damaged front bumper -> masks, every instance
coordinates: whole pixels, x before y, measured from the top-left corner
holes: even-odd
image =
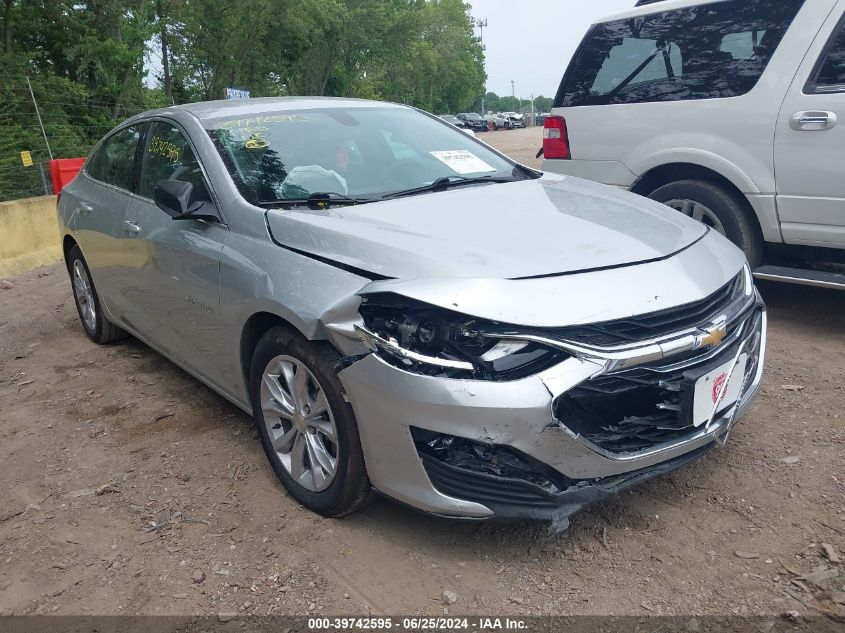
[[[766,331],[766,312],[759,300],[740,333],[729,343],[703,354],[642,361],[636,368],[620,362],[604,363],[594,358],[575,356],[534,376],[507,382],[461,380],[408,373],[371,353],[339,372],[357,419],[368,473],[373,486],[383,494],[427,512],[443,516],[480,519],[496,517],[562,521],[585,506],[690,462],[726,439],[730,430],[755,398],[762,376]],[[644,380],[642,372],[651,372],[660,389],[674,389],[672,380],[681,384],[689,372],[723,362],[741,352],[753,354],[753,367],[736,404],[717,414],[708,425],[680,427],[663,434],[631,449],[613,437],[593,437],[575,424],[564,423],[564,402],[586,386],[595,385],[598,378]]]

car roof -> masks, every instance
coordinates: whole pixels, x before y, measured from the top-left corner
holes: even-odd
[[[164,114],[189,113],[204,122],[235,117],[246,117],[288,111],[327,108],[408,108],[400,104],[370,100],[328,97],[266,97],[258,98],[196,102],[172,106],[142,113],[132,119]]]
[[[726,0],[659,0],[618,13],[614,14],[599,20],[595,24],[601,24],[606,22],[632,18],[679,9],[725,1]]]

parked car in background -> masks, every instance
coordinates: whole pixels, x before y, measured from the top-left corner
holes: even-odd
[[[462,129],[467,127],[466,123],[454,115],[448,114],[440,114],[439,118],[457,127]]]
[[[480,131],[488,131],[488,121],[482,117],[477,113],[460,113],[456,117],[464,123],[466,128],[477,132]]]
[[[641,6],[602,21],[589,30],[564,75],[551,114],[544,123],[544,169],[612,184],[664,203],[728,237],[743,250],[758,277],[845,288],[845,178],[845,0],[727,0],[719,2],[668,0]]]
[[[500,112],[496,117],[501,117],[501,119],[504,123],[503,127],[508,130],[512,130],[525,127],[525,115],[518,112]]]
[[[373,489],[424,511],[448,517],[548,519],[563,527],[571,513],[645,480],[680,467],[726,441],[733,426],[751,404],[762,379],[767,315],[741,252],[719,234],[654,202],[598,184],[533,171],[426,113],[398,104],[327,98],[273,98],[178,105],[137,115],[120,124],[96,146],[80,174],[64,188],[58,206],[62,243],[82,328],[92,340],[103,345],[134,334],[255,418],[256,430],[273,470],[294,499],[327,517],[346,515],[364,504]]]
[[[475,132],[471,129],[462,121],[453,115],[445,114],[447,115],[439,115],[439,118],[461,130],[464,133],[470,136],[475,137]]]

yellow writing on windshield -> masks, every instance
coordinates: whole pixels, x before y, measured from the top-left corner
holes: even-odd
[[[299,114],[277,114],[273,115],[265,115],[224,121],[217,125],[217,129],[230,129],[247,128],[265,125],[271,123],[289,123],[304,122],[309,120],[307,116]]]

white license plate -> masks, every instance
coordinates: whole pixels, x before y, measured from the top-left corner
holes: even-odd
[[[747,354],[741,354],[732,372],[733,359],[701,377],[696,381],[694,394],[693,409],[693,423],[697,427],[709,422],[721,390],[722,396],[716,411],[719,412],[733,404],[739,399],[748,358]]]

